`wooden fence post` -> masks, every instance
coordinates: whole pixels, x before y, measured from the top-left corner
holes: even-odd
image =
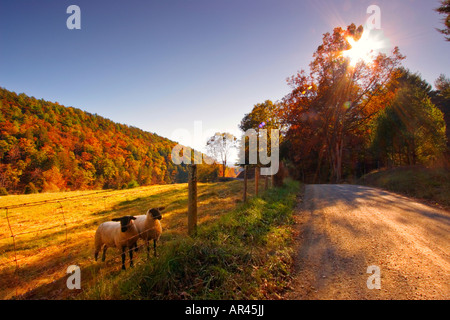
[[[18,272],[19,266],[17,258],[17,251],[15,238],[16,236],[13,231],[11,226],[8,214],[8,208],[6,208],[6,217],[8,226],[13,240],[14,252],[14,259],[16,267],[14,272],[16,285],[15,286],[15,293],[17,297],[18,295],[18,289],[20,281],[19,275]]]
[[[265,175],[265,189],[267,192],[268,188],[268,184],[269,176],[267,175]]]
[[[197,165],[195,164],[189,166],[188,190],[188,234],[192,236],[196,234],[197,226]]]
[[[248,182],[247,173],[247,165],[245,165],[244,168],[244,183],[243,198],[243,202],[245,203],[247,199],[247,180]]]
[[[255,167],[255,195],[258,196],[259,192],[259,167]]]
[[[15,237],[16,237],[14,233],[13,232],[10,222],[8,214],[8,208],[6,208],[6,216],[7,222],[11,235],[13,241],[14,255],[14,259],[16,267],[16,273],[19,267],[17,257],[17,251]]]
[[[67,225],[65,217],[63,205],[58,200],[58,203],[60,207],[63,219],[63,221],[65,229],[65,245],[67,248],[68,234]]]

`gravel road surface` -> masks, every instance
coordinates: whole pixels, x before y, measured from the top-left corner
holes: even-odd
[[[296,244],[296,273],[291,292],[286,294],[285,299],[450,299],[450,213],[383,190],[355,185],[306,185],[304,197],[296,215],[297,229]],[[376,286],[376,275],[372,269],[371,273],[366,272],[369,266],[375,266],[380,272],[380,289],[368,289],[368,281],[370,287]]]

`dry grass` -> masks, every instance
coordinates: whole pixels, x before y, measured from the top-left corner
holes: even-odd
[[[107,281],[104,276],[120,272],[120,256],[118,250],[109,248],[105,265],[93,260],[93,240],[96,228],[101,223],[115,217],[144,214],[149,207],[166,206],[162,221],[164,231],[159,245],[184,237],[187,232],[187,184],[175,184],[141,187],[129,190],[105,191],[86,191],[25,195],[15,195],[0,197],[0,207],[77,196],[72,199],[67,199],[58,203],[46,203],[38,206],[22,207],[8,210],[9,219],[14,234],[26,233],[16,237],[16,251],[19,267],[16,271],[14,246],[6,218],[6,209],[1,214],[0,221],[0,299],[17,298],[33,289],[32,294],[24,297],[39,298],[67,298],[75,293],[65,289],[66,270],[69,265],[79,265],[83,271],[82,280],[83,285],[92,285],[101,279]],[[242,197],[243,184],[240,180],[223,183],[198,183],[198,218],[200,224],[207,224],[217,220],[221,215],[234,209]],[[144,249],[138,252],[137,263],[145,259]],[[249,194],[254,194],[254,185],[249,182]],[[63,214],[67,224],[67,239],[63,218]],[[263,180],[259,189],[262,190]]]
[[[166,243],[161,249],[158,258],[138,264],[135,268],[119,273],[106,275],[94,270],[96,283],[84,289],[77,299],[90,299],[177,300],[181,299],[204,300],[234,300],[279,299],[289,285],[293,265],[292,228],[292,216],[300,184],[289,179],[282,187],[274,188],[262,193],[258,198],[252,198],[245,204],[241,204],[212,223],[199,225],[197,236],[185,237]]]
[[[443,168],[427,168],[420,166],[410,166],[408,167],[400,167],[375,171],[368,174],[360,179],[359,183],[381,188],[425,201],[431,204],[450,208],[450,171]]]

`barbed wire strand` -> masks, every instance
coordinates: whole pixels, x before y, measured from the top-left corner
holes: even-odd
[[[0,209],[14,209],[28,207],[58,203],[64,201],[72,200],[74,198],[92,195],[90,194],[86,195],[85,195],[70,197],[58,199],[54,199],[43,202],[24,203],[24,204],[0,207]],[[104,201],[104,209],[106,212],[106,198],[117,196],[118,195],[113,194],[111,195],[96,197],[91,197],[87,199],[92,200],[94,200],[100,198],[105,198]],[[18,213],[11,215],[10,213],[9,217],[17,217],[23,215],[22,213]],[[130,193],[132,192],[124,194],[120,194],[120,196],[126,196],[130,194],[138,194],[136,193]]]
[[[107,198],[115,196],[119,196],[123,197],[127,196],[131,194],[138,194],[143,192],[144,191],[139,191],[129,192],[117,194],[101,195],[96,197],[92,197],[94,195],[108,193],[113,193],[117,191],[115,190],[107,190],[103,191],[98,192],[79,195],[54,199],[43,200],[39,201],[32,202],[20,204],[5,206],[0,207],[0,209],[12,209],[24,207],[36,206],[45,204],[54,203],[71,200],[73,199],[85,197],[90,197],[92,198],[90,199],[103,198]]]

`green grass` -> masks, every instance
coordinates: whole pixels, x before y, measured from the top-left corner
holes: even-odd
[[[402,167],[390,169],[386,169],[372,172],[361,178],[359,182],[367,185],[381,188],[408,196],[424,200],[450,208],[450,171],[442,168],[427,168],[419,166],[411,166],[409,167]]]
[[[289,180],[284,187],[271,189],[263,193],[261,197],[250,199],[247,204],[242,204],[213,223],[200,225],[196,237],[182,238],[167,244],[161,249],[159,257],[138,265],[133,269],[121,274],[109,275],[81,294],[78,298],[87,299],[277,299],[290,280],[290,271],[292,267],[292,214],[300,184]]]

